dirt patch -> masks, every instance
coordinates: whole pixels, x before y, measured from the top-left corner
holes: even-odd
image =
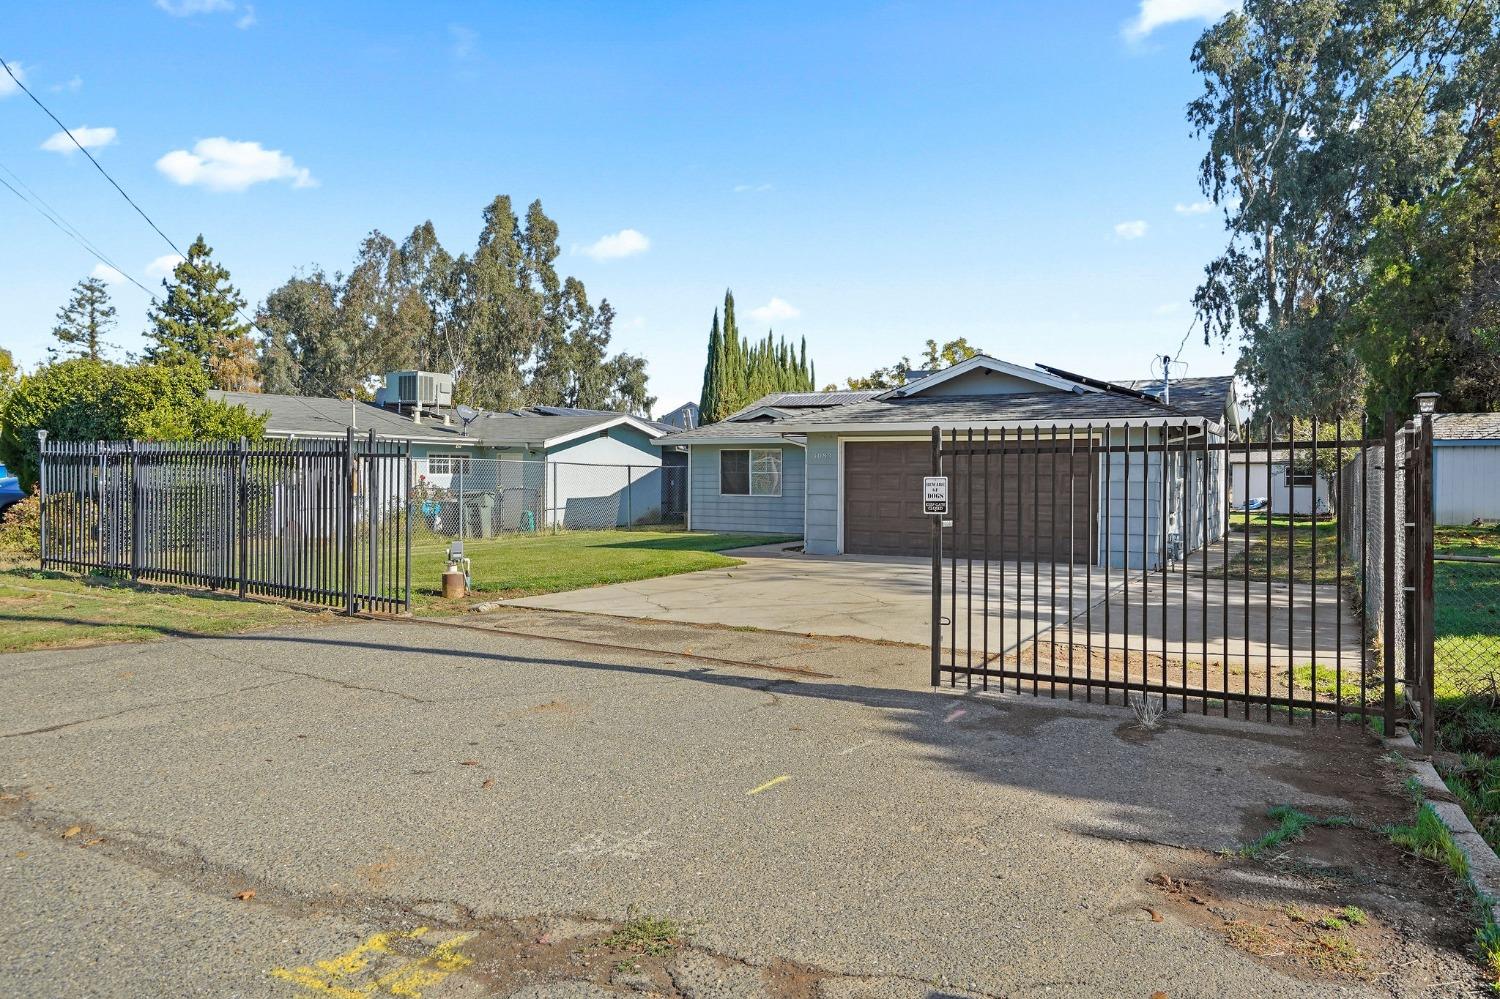
[[[1392,995],[1484,996],[1494,994],[1472,958],[1472,902],[1467,889],[1442,868],[1402,853],[1377,829],[1362,825],[1310,827],[1300,838],[1277,844],[1257,857],[1145,848],[1157,868],[1145,881],[1146,905],[1163,915],[1215,933],[1230,945],[1279,971],[1312,982],[1332,984],[1365,982],[1389,988]],[[1262,835],[1274,824],[1264,817],[1247,832]]]

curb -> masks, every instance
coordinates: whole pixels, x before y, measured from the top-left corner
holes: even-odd
[[[1431,762],[1406,757],[1407,767],[1420,787],[1424,804],[1431,809],[1448,830],[1454,841],[1467,860],[1470,881],[1492,920],[1500,924],[1500,858],[1475,828]],[[1400,737],[1382,740],[1386,748],[1400,752],[1405,750],[1416,751],[1418,747],[1408,733]]]

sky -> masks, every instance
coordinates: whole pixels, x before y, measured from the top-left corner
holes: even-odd
[[[618,311],[613,348],[646,356],[658,414],[698,396],[712,311],[732,288],[743,334],[806,337],[821,387],[922,352],[924,341],[962,338],[996,356],[1116,379],[1149,377],[1153,355],[1176,354],[1186,376],[1229,373],[1236,350],[1189,333],[1192,289],[1225,240],[1221,213],[1207,204],[1196,181],[1205,142],[1191,135],[1184,107],[1202,89],[1188,59],[1197,34],[1230,6],[1221,0],[1024,3],[570,3],[507,4],[208,0],[115,0],[105,3],[13,4],[0,19],[0,54],[178,247],[202,232],[252,305],[301,269],[348,269],[362,237],[376,228],[398,240],[426,219],[454,254],[473,247],[486,203],[503,193],[521,207],[537,198],[561,229],[559,268]],[[29,98],[0,73],[0,180],[47,205],[123,272],[156,291],[173,252]],[[45,358],[55,314],[76,281],[96,271],[112,282],[121,350],[140,350],[148,296],[0,185],[0,343],[29,368]]]

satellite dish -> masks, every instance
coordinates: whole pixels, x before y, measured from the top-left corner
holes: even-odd
[[[480,415],[479,411],[465,405],[460,405],[456,408],[456,412],[465,428],[471,423]]]

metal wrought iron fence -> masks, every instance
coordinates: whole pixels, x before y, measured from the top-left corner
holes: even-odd
[[[684,526],[688,499],[685,466],[588,464],[568,462],[436,456],[413,460],[413,484],[410,496],[416,535],[420,543],[554,533],[566,530],[604,530],[654,526]]]
[[[1401,544],[1395,496],[1396,426],[1389,419],[1383,439],[1295,432],[1290,422],[1268,421],[1231,438],[1209,420],[1161,419],[993,432],[987,429],[932,431],[931,474],[949,481],[949,499],[932,519],[932,682],[1086,699],[1130,701],[1286,722],[1380,718],[1391,728],[1397,721],[1398,688],[1420,686],[1410,668],[1398,678],[1402,647],[1392,637],[1396,614],[1382,613],[1376,630],[1363,608],[1399,606],[1402,597],[1393,558]],[[1318,489],[1340,489],[1338,470],[1353,464],[1367,472],[1349,495],[1319,499]],[[1298,498],[1299,479],[1306,476],[1314,496]]]
[[[134,579],[174,582],[334,606],[348,610],[404,611],[410,607],[409,444],[355,438],[351,432],[344,440],[159,444],[135,442],[41,443],[41,567],[129,574]]]

